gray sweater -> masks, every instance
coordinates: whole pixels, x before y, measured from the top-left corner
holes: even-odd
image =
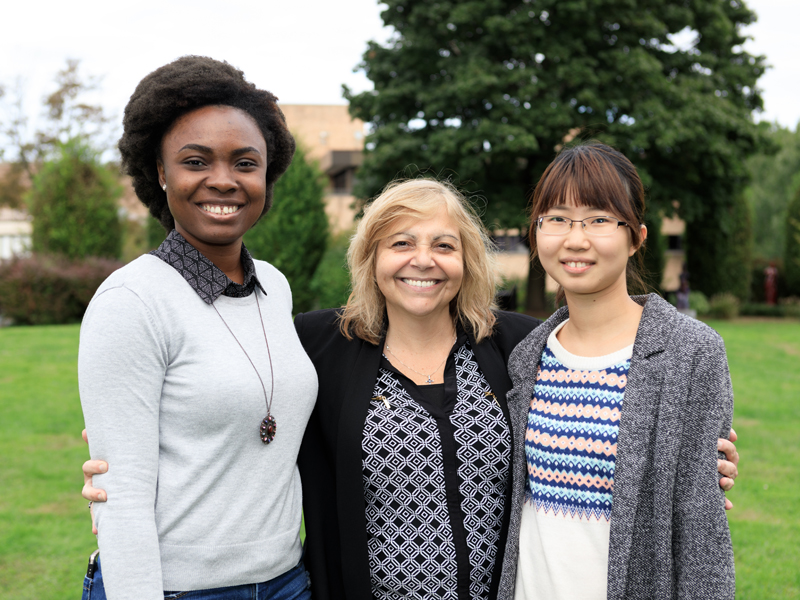
[[[105,587],[110,600],[163,600],[163,590],[195,590],[259,582],[274,578],[295,566],[301,557],[300,530],[302,498],[296,461],[301,439],[317,393],[317,376],[297,337],[292,321],[290,288],[282,274],[265,262],[255,261],[257,276],[265,289],[244,298],[219,297],[214,303],[257,367],[269,395],[270,367],[254,294],[258,296],[270,346],[275,377],[272,413],[277,422],[277,438],[266,447],[259,438],[259,424],[266,415],[266,403],[261,385],[250,363],[211,305],[206,305],[175,269],[154,256],[143,256],[111,275],[99,288],[82,323],[78,369],[80,392],[92,457],[109,461],[109,473],[95,477],[95,486],[108,490],[108,503],[95,505]]]
[[[734,563],[723,493],[718,484],[716,438],[728,438],[733,412],[733,395],[723,341],[718,334],[704,324],[677,312],[673,307],[656,295],[634,298],[645,307],[635,341],[620,420],[611,523],[608,574],[607,600],[693,598],[705,600],[734,598],[735,588]],[[527,417],[541,354],[550,333],[569,316],[565,306],[532,332],[511,354],[508,367],[514,387],[507,396],[514,438],[511,516],[498,598],[504,600],[513,599],[519,548],[520,525],[527,474],[524,445]]]

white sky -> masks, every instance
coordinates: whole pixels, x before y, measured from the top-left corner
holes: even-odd
[[[384,41],[390,32],[382,27],[377,0],[294,0],[236,3],[224,0],[195,0],[190,3],[173,0],[100,1],[94,0],[38,0],[34,2],[7,2],[2,11],[4,26],[0,42],[0,81],[7,84],[21,78],[29,114],[37,114],[41,97],[53,88],[52,79],[68,58],[80,59],[83,74],[103,76],[102,91],[96,99],[120,122],[123,108],[138,81],[150,71],[184,54],[201,54],[223,59],[242,69],[249,80],[277,95],[284,104],[342,104],[342,82],[359,92],[372,86],[361,73],[352,73],[370,39]],[[755,39],[747,44],[751,52],[765,54],[773,68],[759,81],[765,100],[765,112],[758,117],[794,128],[800,119],[800,53],[792,42],[800,18],[799,0],[746,0],[759,15],[759,22],[747,31]]]

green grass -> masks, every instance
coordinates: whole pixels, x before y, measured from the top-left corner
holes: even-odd
[[[0,547],[0,597],[4,600],[73,600],[79,597],[87,557],[97,544],[91,533],[86,503],[80,498],[80,465],[89,453],[78,435],[83,426],[76,379],[78,325],[0,329]],[[734,424],[740,436],[739,449],[744,458],[736,487],[729,495],[736,508],[729,514],[736,558],[738,599],[800,599],[800,431],[800,321],[710,322],[726,341],[736,399]]]

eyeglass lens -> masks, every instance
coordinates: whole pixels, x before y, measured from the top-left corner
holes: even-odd
[[[550,235],[554,235],[565,234],[569,232],[573,223],[582,223],[583,227],[587,234],[600,236],[613,234],[619,226],[620,221],[614,218],[605,216],[590,217],[581,221],[574,221],[568,218],[559,216],[545,216],[540,218],[539,223],[539,229],[543,234]]]

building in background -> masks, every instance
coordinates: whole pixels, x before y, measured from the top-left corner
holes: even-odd
[[[31,243],[32,225],[30,216],[25,211],[12,209],[5,207],[0,207],[0,260],[13,258],[13,256],[23,254],[29,251]]]

